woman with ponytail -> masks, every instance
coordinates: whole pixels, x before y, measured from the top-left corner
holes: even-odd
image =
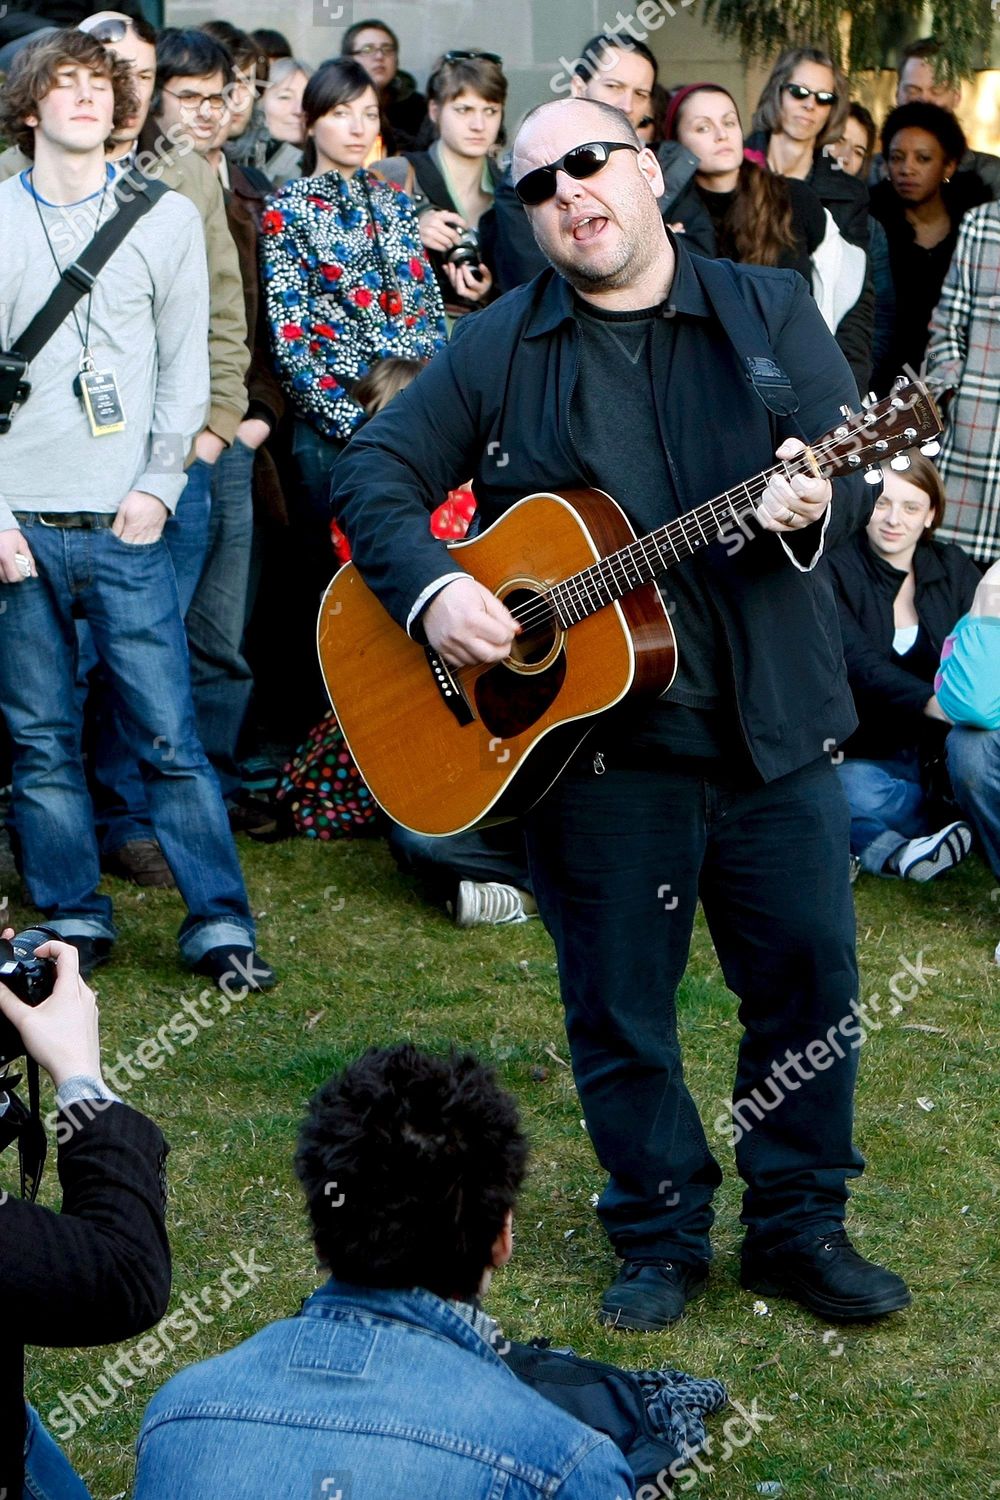
[[[798,270],[809,281],[811,274],[810,257],[823,239],[825,223],[823,209],[812,190],[803,183],[769,173],[752,154],[745,154],[741,121],[735,101],[725,88],[713,83],[699,83],[680,88],[672,95],[665,118],[665,139],[677,141],[699,160],[687,193],[672,209],[671,216],[683,224],[688,211],[700,206],[708,211],[715,231],[715,254],[736,261]]]
[[[862,390],[866,390],[870,376],[874,299],[864,251],[844,241],[832,216],[806,182],[772,172],[759,152],[745,149],[739,111],[729,91],[714,83],[698,83],[678,89],[670,100],[665,121],[666,139],[676,141],[697,159],[698,165],[687,191],[669,211],[678,228],[702,224],[706,211],[714,229],[714,243],[706,252],[740,262],[796,270],[806,279]],[[705,249],[705,235],[701,232],[689,247],[698,251]]]

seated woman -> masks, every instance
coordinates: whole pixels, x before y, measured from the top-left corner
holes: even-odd
[[[495,188],[501,174],[493,154],[502,130],[507,84],[498,55],[470,50],[447,52],[432,71],[427,84],[428,115],[437,137],[426,151],[408,151],[379,163],[376,170],[402,187],[412,197],[418,216],[422,242],[431,262],[448,317],[455,318],[492,299],[494,275],[479,249],[481,221],[492,212]]]
[[[944,515],[944,493],[938,473],[927,459],[914,451],[906,474],[885,468],[883,490],[867,528],[834,550],[828,558],[841,622],[845,661],[861,725],[844,746],[845,758],[838,768],[851,809],[851,851],[866,872],[927,882],[962,860],[972,848],[972,833],[966,822],[953,820],[932,832],[939,797],[951,792],[941,772],[948,720],[934,692],[934,680],[944,639],[972,602],[981,575],[972,560],[957,546],[937,542],[932,535]]]
[[[666,140],[675,140],[699,162],[689,185],[669,210],[672,227],[683,226],[691,250],[738,261],[798,270],[811,286],[825,318],[853,369],[859,388],[866,389],[871,367],[871,308],[864,296],[868,261],[863,250],[846,242],[813,190],[803,181],[769,172],[754,152],[745,152],[738,106],[728,91],[715,83],[700,83],[678,89],[671,98],[665,120]]]
[[[882,129],[882,144],[890,178],[871,189],[871,214],[881,222],[887,235],[897,308],[888,354],[881,360],[874,373],[874,386],[879,395],[888,391],[895,377],[908,367],[916,373],[920,369],[929,338],[929,327],[956,244],[962,217],[967,210],[989,199],[989,191],[975,172],[956,172],[966,150],[966,138],[953,113],[931,103],[916,102],[899,106],[889,114]]]

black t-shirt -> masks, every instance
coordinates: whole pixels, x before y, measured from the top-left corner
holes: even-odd
[[[657,413],[656,391],[666,389],[675,350],[678,324],[659,307],[627,312],[601,311],[577,298],[577,314],[581,337],[580,361],[569,421],[577,450],[594,483],[617,501],[641,534],[682,514]],[[736,732],[729,700],[728,647],[702,571],[702,558],[697,554],[670,569],[658,584],[678,637],[678,669],[671,688],[652,710],[628,711],[629,736],[687,755],[714,756],[731,751]]]

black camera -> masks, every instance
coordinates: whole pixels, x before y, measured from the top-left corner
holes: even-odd
[[[56,974],[56,966],[53,960],[36,956],[36,950],[48,942],[59,939],[59,932],[45,927],[36,927],[17,934],[12,940],[0,939],[0,982],[27,1005],[36,1006],[49,997],[53,990]],[[17,1029],[4,1018],[0,1016],[0,1060],[9,1061],[23,1054],[25,1049]]]
[[[473,228],[464,231],[454,246],[444,257],[445,262],[451,264],[456,267],[467,266],[472,270],[477,269],[481,261],[479,238],[478,234]]]
[[[9,431],[13,414],[19,406],[27,400],[31,390],[31,385],[26,379],[29,364],[23,357],[13,352],[0,351],[0,435]]]

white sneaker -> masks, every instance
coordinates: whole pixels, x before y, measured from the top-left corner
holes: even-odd
[[[900,877],[924,883],[935,878],[959,863],[970,853],[972,846],[972,831],[963,821],[956,821],[931,835],[909,841],[897,852],[896,863]]]
[[[995,952],[994,958],[997,965],[1000,965],[1000,942],[998,942]]]
[[[496,925],[520,923],[537,914],[537,905],[530,894],[505,883],[462,880],[459,885],[454,914],[456,925],[461,928],[483,925]]]

